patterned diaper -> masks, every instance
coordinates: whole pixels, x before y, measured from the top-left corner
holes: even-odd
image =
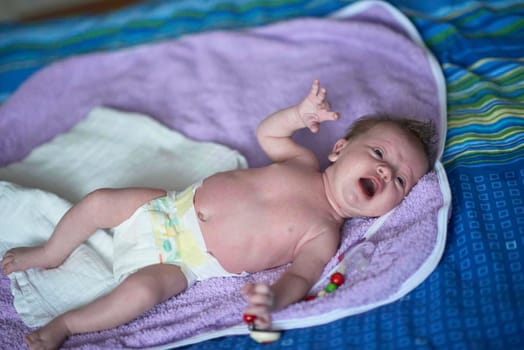
[[[193,204],[194,192],[202,183],[198,183],[181,192],[169,191],[165,197],[155,199],[143,205],[128,219],[113,229],[114,261],[113,269],[116,280],[120,282],[129,275],[143,267],[157,263],[172,264],[179,266],[186,277],[189,286],[198,281],[213,277],[228,276],[237,276],[239,275],[227,272],[213,256],[207,252]]]

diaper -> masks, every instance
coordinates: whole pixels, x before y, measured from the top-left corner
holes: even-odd
[[[215,257],[208,253],[200,228],[193,203],[194,193],[201,183],[197,183],[182,192],[169,191],[165,197],[155,199],[138,208],[131,217],[113,229],[113,243],[114,255],[113,272],[117,282],[121,282],[129,275],[146,266],[160,263],[178,265],[186,277],[189,287],[197,281],[213,277],[238,276],[225,270],[220,264]]]

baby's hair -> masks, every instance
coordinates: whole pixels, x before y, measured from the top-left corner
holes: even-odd
[[[355,121],[350,127],[345,137],[348,140],[365,132],[377,125],[386,122],[391,122],[398,126],[409,134],[414,136],[421,144],[428,159],[428,168],[431,170],[435,161],[435,155],[434,147],[436,143],[436,129],[434,123],[430,120],[426,121],[422,121],[406,118],[396,118],[385,115],[373,115],[362,117]]]

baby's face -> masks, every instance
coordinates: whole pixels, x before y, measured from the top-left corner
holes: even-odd
[[[344,139],[337,141],[330,156],[334,162],[331,166],[326,169],[326,184],[331,203],[339,213],[345,217],[357,217],[361,216],[372,217],[383,215],[399,204],[415,184],[428,170],[428,161],[420,143],[417,139],[390,121],[379,124],[362,134],[355,137],[348,141]]]

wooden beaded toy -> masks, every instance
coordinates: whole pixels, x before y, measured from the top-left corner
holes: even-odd
[[[250,337],[254,340],[260,343],[270,343],[278,340],[281,336],[281,332],[277,331],[267,330],[257,330],[253,322],[257,319],[255,315],[247,314],[243,314],[243,321],[248,324],[248,327],[250,331]],[[315,295],[310,295],[305,298],[306,302],[333,292],[344,283],[345,279],[343,273],[339,272],[336,272],[331,275],[330,280],[326,287]]]

